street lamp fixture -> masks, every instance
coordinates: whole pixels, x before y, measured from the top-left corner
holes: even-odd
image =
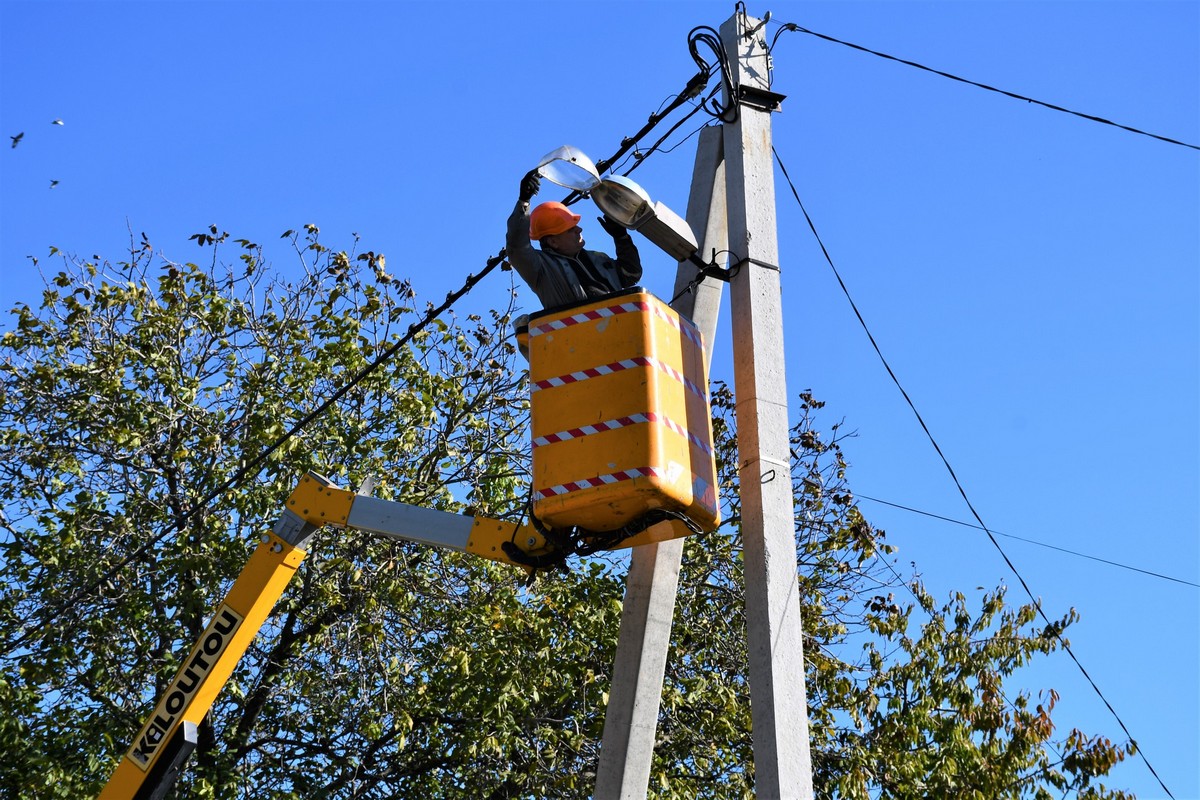
[[[601,180],[592,160],[576,148],[565,145],[546,155],[537,166],[539,174],[554,183],[589,196],[607,217],[628,229],[635,230],[678,261],[691,261],[701,267],[705,266],[697,255],[698,245],[694,235],[686,221],[661,202],[653,202],[642,187],[627,177],[614,174]]]

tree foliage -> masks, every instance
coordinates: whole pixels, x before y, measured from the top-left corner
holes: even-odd
[[[207,265],[165,260],[143,236],[119,263],[59,255],[40,304],[13,309],[13,329],[0,338],[0,558],[0,746],[0,792],[16,797],[82,797],[97,793],[263,531],[303,472],[313,469],[349,486],[373,476],[377,495],[445,510],[519,516],[526,501],[527,388],[506,334],[510,308],[460,320],[448,314],[425,327],[380,370],[359,374],[422,315],[410,285],[389,275],[381,254],[327,249],[312,225],[284,235],[298,258],[292,283],[264,261],[264,247],[210,228],[192,237]],[[621,554],[584,560],[525,585],[522,572],[470,557],[328,530],[314,540],[310,554],[201,728],[201,742],[178,786],[177,797],[467,798],[588,797],[592,790],[623,593]],[[806,395],[791,440],[815,778],[820,797],[1124,798],[1097,782],[1131,748],[1077,731],[1059,734],[1050,718],[1057,695],[1005,694],[1004,679],[1034,656],[1052,653],[1074,613],[1044,628],[1028,606],[1011,607],[1001,588],[971,602],[961,593],[941,604],[895,570],[884,534],[861,517],[847,483],[840,424],[818,430],[818,401]],[[687,541],[650,793],[661,798],[738,798],[754,794],[732,393],[720,384],[714,390],[715,425],[727,525]],[[234,480],[322,400],[352,382],[342,400],[276,449],[249,476]]]

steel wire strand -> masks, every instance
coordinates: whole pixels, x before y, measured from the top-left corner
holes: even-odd
[[[776,149],[772,145],[772,151],[784,177],[816,241],[866,335],[892,381],[900,392],[949,474],[960,495],[974,518],[1020,583],[1038,614],[1117,722],[1135,750],[1166,794],[1174,800],[1174,796],[1165,784],[1139,746],[1123,720],[1070,647],[1069,643],[1058,628],[1048,617],[1041,604],[994,535],[986,525],[970,500],[950,463],[912,400],[898,379],[866,323],[812,221]]]
[[[1101,117],[1073,110],[1047,102],[968,79],[909,60],[894,56],[807,29],[794,23],[784,23],[776,33],[768,53],[773,49],[780,35],[786,31],[793,31],[807,34],[823,40],[842,45],[856,50],[922,70],[949,79],[1049,109],[1151,138],[1171,144],[1200,151],[1200,146],[1126,125]]]
[[[1068,554],[1151,576],[1157,578],[1193,587],[1200,588],[1199,583],[1144,569],[1120,562],[1110,560],[1029,538],[993,530],[996,535],[1021,541]],[[984,530],[981,526],[937,514],[897,503],[855,492],[856,497],[902,510],[978,530]]]

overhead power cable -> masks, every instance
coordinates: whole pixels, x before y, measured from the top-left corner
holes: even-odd
[[[664,141],[688,119],[701,110],[723,122],[733,122],[737,119],[738,107],[736,99],[727,106],[720,105],[715,98],[718,91],[723,88],[727,98],[736,98],[737,92],[732,83],[732,73],[725,48],[718,32],[708,26],[698,26],[690,31],[687,38],[690,53],[699,70],[687,83],[682,91],[665,106],[650,115],[646,124],[634,134],[623,139],[619,148],[613,155],[596,162],[597,172],[602,173],[615,167],[632,149],[635,163],[625,174],[627,175],[639,166],[645,158],[660,148]],[[677,122],[644,153],[640,154],[635,149],[638,143],[669,115],[685,103],[698,97],[703,93],[714,71],[720,75],[720,84],[711,91],[683,118]],[[581,192],[573,191],[561,202],[570,206],[585,196]],[[710,63],[700,53],[700,46],[708,48],[714,60]]]
[[[634,163],[622,174],[627,177],[642,164],[646,158],[656,152],[669,152],[675,148],[677,144],[665,150],[661,150],[663,144],[671,135],[696,114],[703,109],[703,101],[677,121],[658,139],[645,151],[636,150],[629,156],[634,159]],[[717,87],[711,91],[705,101],[710,100],[721,87]],[[694,131],[681,141],[684,141],[696,132],[710,123],[706,121],[704,125]]]
[[[899,585],[903,587],[920,607],[922,601],[913,588],[904,578],[890,561],[886,559],[880,559],[884,565],[896,579]],[[1048,766],[1029,774],[1024,775],[1011,783],[1008,789],[1012,789],[1035,780],[1038,776],[1052,767]],[[999,692],[1007,705],[1015,711],[1019,711],[1018,707],[1000,687]],[[1047,739],[1044,744],[1062,760],[1062,754],[1054,743]],[[872,499],[856,493],[855,497],[861,497],[865,499]]]
[[[702,69],[688,81],[683,90],[664,108],[650,115],[646,124],[634,135],[623,139],[619,148],[613,155],[596,163],[597,172],[603,173],[632,148],[666,117],[686,102],[700,95],[706,86],[711,72],[706,66],[702,64]]]
[[[949,79],[1019,100],[1116,128],[1194,150],[1200,150],[1200,146],[1125,125],[1097,116],[1072,110],[1061,106],[971,80],[908,60],[884,53],[807,29],[794,23],[785,23],[777,32],[772,42],[771,50],[783,31],[794,31],[807,34],[834,43],[935,74]]]
[[[270,456],[287,442],[324,413],[363,380],[386,362],[418,333],[465,295],[497,266],[506,260],[506,252],[503,248],[497,256],[490,258],[478,274],[469,275],[461,289],[448,294],[445,301],[412,325],[402,337],[316,408],[302,418],[264,450],[237,470],[235,474],[178,517],[171,525],[106,570],[101,576],[75,592],[62,604],[51,613],[43,614],[39,623],[29,625],[23,634],[5,645],[4,655],[10,654],[32,640],[38,631],[44,629],[46,620],[63,617],[65,612],[106,582],[127,565],[144,555],[170,535],[177,532],[212,501],[258,471]],[[702,69],[688,81],[683,91],[664,108],[650,115],[648,122],[632,137],[625,137],[615,155],[597,163],[601,172],[626,153],[678,107],[703,93],[713,68],[720,68],[725,75],[728,65],[720,62],[712,68],[698,57],[693,46],[692,52]],[[666,137],[662,137],[637,163],[658,149]],[[573,192],[564,202],[572,202],[581,196]],[[668,132],[668,136],[680,126],[680,121]],[[684,117],[684,121],[694,115],[693,111]],[[68,629],[75,623],[68,622]]]
[[[1200,588],[1200,583],[1190,581],[1136,567],[1131,565],[1102,558],[1033,539],[992,530],[994,534],[1083,558],[1184,585]],[[978,530],[987,530],[978,525],[929,512],[855,492],[855,497],[935,519]]]
[[[1174,800],[1174,797],[1140,748],[1125,723],[1071,648],[1068,641],[1051,621],[1025,580],[1014,564],[976,510],[954,470],[914,403],[898,379],[866,323],[812,221],[776,149],[772,146],[773,154],[825,258],[866,335],[889,376],[900,392],[949,474],[971,514],[997,550],[1026,593],[1037,613],[1096,693],[1110,712],[1164,792]]]
[[[732,79],[733,74],[725,47],[719,32],[708,26],[697,26],[688,33],[689,50],[696,64],[710,73],[715,67],[719,72],[728,105],[721,105],[710,95],[701,105],[709,114],[723,122],[731,123],[736,121],[738,116],[737,92]],[[701,45],[709,49],[714,56],[714,63],[710,64],[701,56],[697,48]]]
[[[634,134],[623,138],[619,147],[612,155],[595,163],[598,174],[610,169],[628,153],[636,148],[637,144],[674,111],[688,101],[698,97],[704,90],[711,74],[711,68],[698,58],[697,62],[702,69],[690,79],[680,93],[674,96],[668,104],[650,115],[646,124]],[[562,201],[565,205],[571,205],[586,197],[585,193],[573,189]],[[638,159],[638,164],[661,144],[661,138],[651,150]],[[682,122],[681,120],[667,133],[668,137]],[[685,116],[684,120],[690,118],[698,109],[694,109]],[[706,100],[712,97],[711,92]]]
[[[429,309],[423,317],[411,324],[402,336],[318,406],[298,421],[270,445],[243,465],[230,477],[177,517],[173,523],[110,567],[99,577],[73,593],[59,609],[38,622],[29,626],[26,633],[6,645],[5,654],[11,653],[33,639],[38,631],[47,628],[48,620],[61,617],[64,610],[71,608],[84,597],[93,592],[129,564],[141,557],[169,536],[180,531],[214,500],[238,485],[247,477],[257,473],[271,455],[324,413],[356,386],[389,360],[418,334],[472,289],[497,266],[506,259],[503,249],[497,256],[490,258],[479,273],[469,275],[461,288],[448,294],[441,305]]]

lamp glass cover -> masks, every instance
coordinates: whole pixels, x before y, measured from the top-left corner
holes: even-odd
[[[575,147],[564,145],[549,153],[541,159],[537,167],[538,173],[548,180],[566,188],[582,192],[591,191],[600,181],[596,168],[590,158]]]

